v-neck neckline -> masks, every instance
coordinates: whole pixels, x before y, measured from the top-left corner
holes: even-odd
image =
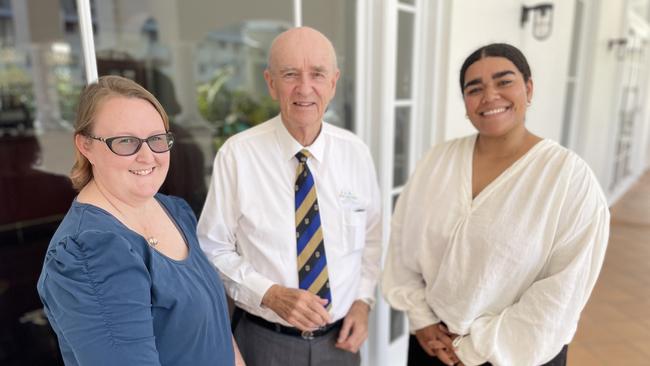
[[[465,160],[467,162],[464,169],[467,169],[466,190],[466,196],[469,200],[469,206],[473,209],[478,206],[489,197],[494,190],[505,180],[515,172],[519,167],[523,165],[525,161],[529,160],[533,153],[547,143],[548,139],[542,139],[534,144],[529,150],[516,160],[480,191],[476,197],[472,197],[473,191],[473,173],[474,151],[478,135],[476,134],[466,142],[470,145],[466,152],[467,156]]]

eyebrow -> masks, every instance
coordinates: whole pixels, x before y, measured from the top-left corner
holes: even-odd
[[[514,71],[510,70],[505,70],[493,74],[491,79],[497,79],[503,77],[507,75],[515,75]],[[482,80],[481,78],[477,78],[468,82],[464,85],[463,90],[464,90],[473,85],[479,84],[483,81]]]
[[[116,133],[111,135],[111,137],[139,137],[137,133],[129,132],[118,132]],[[147,137],[155,135],[167,133],[169,131],[165,130],[153,130]]]
[[[284,73],[286,72],[293,71],[295,72],[300,71],[300,68],[293,67],[289,66],[284,66],[286,67],[280,67],[279,70],[280,73]],[[329,70],[324,66],[314,66],[310,68],[311,73],[312,72],[321,72],[325,73]]]
[[[504,71],[498,72],[492,75],[492,79],[497,79],[505,76],[510,74],[514,75],[515,74],[514,71],[510,70],[506,70]]]
[[[468,82],[464,85],[463,90],[467,89],[469,87],[474,85],[479,84],[483,81],[482,80],[481,78],[477,78]]]

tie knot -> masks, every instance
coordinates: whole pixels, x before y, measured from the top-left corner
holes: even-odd
[[[311,157],[311,155],[309,151],[305,149],[302,150],[295,154],[295,156],[301,164],[302,163],[306,163],[307,159]]]

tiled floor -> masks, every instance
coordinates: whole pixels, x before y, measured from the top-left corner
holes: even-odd
[[[650,365],[650,172],[647,172],[631,190],[611,208],[612,220],[610,240],[602,272],[591,297],[584,311],[575,337],[569,348],[568,366],[630,365]]]

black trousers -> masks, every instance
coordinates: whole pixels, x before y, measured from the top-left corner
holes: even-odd
[[[438,358],[429,356],[422,348],[414,335],[410,335],[409,342],[408,361],[407,366],[447,366],[441,362]],[[552,360],[541,366],[565,366],[566,364],[568,347],[566,344],[562,349],[559,354],[555,356]],[[491,366],[491,363],[486,363],[481,366]]]

